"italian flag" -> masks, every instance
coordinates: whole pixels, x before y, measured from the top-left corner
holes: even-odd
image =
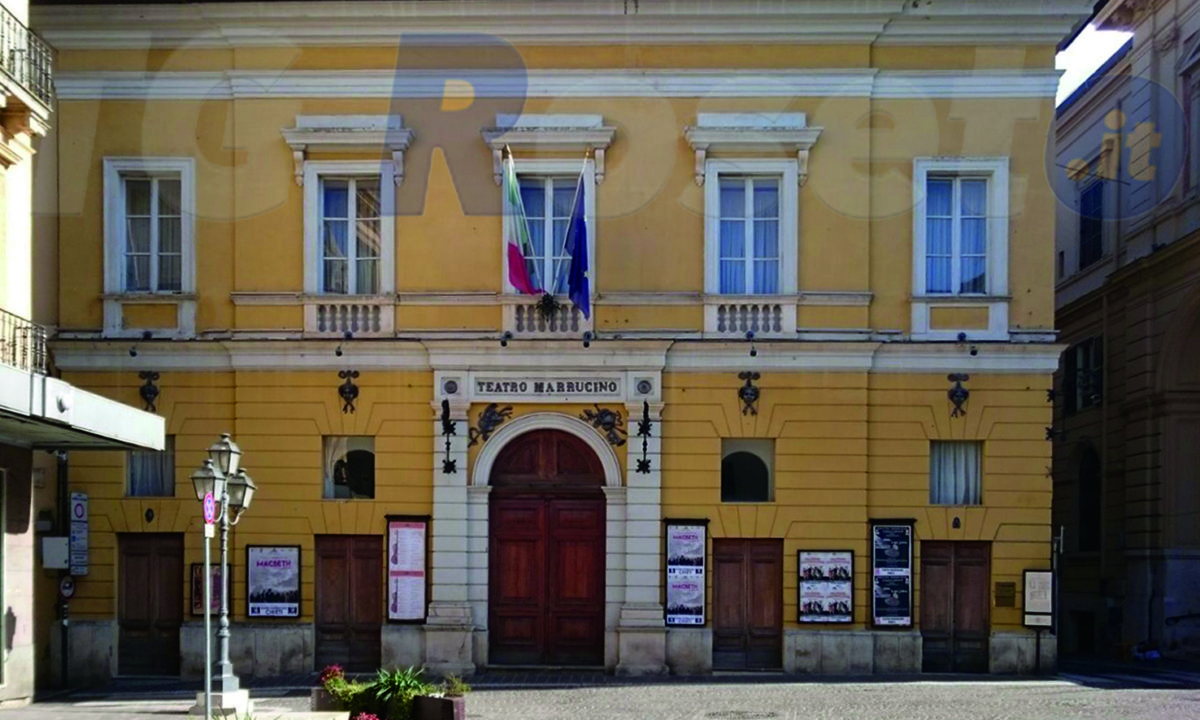
[[[522,294],[535,295],[542,293],[535,265],[531,276],[525,257],[535,257],[530,237],[514,163],[511,152],[507,152],[504,162],[503,187],[505,216],[509,219],[505,235],[509,280],[513,287]]]

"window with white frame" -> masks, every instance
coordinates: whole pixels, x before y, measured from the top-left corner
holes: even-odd
[[[307,293],[331,295],[380,295],[392,293],[395,287],[394,163],[382,161],[306,161],[303,170],[305,201],[305,289]]]
[[[706,292],[715,295],[775,295],[792,294],[797,291],[798,185],[798,169],[794,160],[710,160],[705,162],[706,246]]]
[[[105,195],[106,291],[112,294],[133,293],[175,294],[192,292],[194,288],[194,164],[191,158],[105,158]]]
[[[930,503],[937,505],[977,505],[982,503],[982,442],[972,441],[930,441]]]
[[[730,174],[721,176],[719,182],[719,202],[720,224],[719,258],[720,270],[718,292],[722,294],[774,295],[780,292],[780,251],[779,236],[780,214],[780,178],[776,176],[747,176]]]
[[[570,257],[565,248],[565,239],[578,185],[578,177],[556,176],[518,175],[518,181],[533,253],[525,258],[530,277],[540,277],[542,289],[553,294],[564,294],[568,291],[567,278]]]
[[[559,295],[566,294],[571,259],[565,248],[566,233],[578,186],[582,191],[589,258],[588,264],[591,293],[596,292],[595,251],[597,243],[595,224],[595,202],[596,172],[594,159],[517,159],[515,167],[533,255],[525,258],[531,279],[535,271],[543,290]],[[505,285],[509,293],[517,292],[508,284],[507,259],[506,253],[503,260]],[[505,234],[514,217],[506,211],[502,218]],[[582,171],[583,183],[578,183]]]
[[[1007,293],[1007,268],[1008,158],[917,158],[914,165],[914,196],[917,200],[914,215],[914,295],[921,297],[994,296]]]
[[[320,218],[322,235],[321,292],[335,294],[377,294],[380,290],[381,220],[380,184],[379,177],[353,177],[323,176],[320,181]]]
[[[931,294],[985,294],[987,287],[987,177],[930,175],[926,185],[926,293]]]

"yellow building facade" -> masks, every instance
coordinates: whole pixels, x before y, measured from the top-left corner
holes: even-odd
[[[33,22],[58,50],[58,107],[51,154],[58,258],[55,362],[70,383],[162,414],[169,438],[165,455],[71,453],[70,489],[90,497],[90,568],[71,603],[70,662],[78,675],[202,672],[203,631],[194,612],[203,523],[188,477],[219,433],[231,432],[259,491],[230,541],[234,663],[241,674],[305,673],[333,661],[360,667],[420,664],[448,673],[502,665],[598,666],[633,674],[769,667],[795,672],[1029,671],[1054,659],[1054,640],[1027,627],[1023,572],[1051,568],[1050,389],[1060,350],[1052,324],[1054,202],[1043,165],[1054,114],[1054,45],[1088,9],[1080,2],[1027,3],[1010,10],[913,9],[898,1],[843,8],[814,3],[696,9],[649,1],[617,9],[566,2],[535,18],[523,4],[382,3],[162,6],[145,15],[122,7],[41,8]],[[533,246],[526,259],[546,280],[550,298],[518,294],[510,282],[502,191],[507,153],[511,153]],[[587,241],[590,314],[567,298],[562,241],[578,186]]]

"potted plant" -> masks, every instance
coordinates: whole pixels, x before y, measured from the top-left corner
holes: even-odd
[[[414,703],[414,720],[465,720],[466,716],[465,705],[465,695],[471,690],[470,686],[459,677],[450,674],[435,692],[417,697]]]

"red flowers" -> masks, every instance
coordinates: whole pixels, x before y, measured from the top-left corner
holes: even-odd
[[[344,679],[345,676],[343,668],[339,665],[334,664],[326,667],[319,676],[319,681],[322,686],[328,685],[331,681],[336,680]]]

